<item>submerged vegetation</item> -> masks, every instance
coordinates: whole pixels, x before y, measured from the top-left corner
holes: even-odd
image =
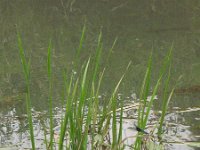
[[[100,90],[106,69],[100,67],[100,63],[103,45],[102,42],[102,33],[100,32],[96,49],[95,56],[89,56],[85,62],[80,62],[79,58],[84,41],[86,29],[84,25],[78,49],[73,64],[73,70],[63,71],[63,82],[64,86],[63,93],[65,93],[63,97],[63,105],[59,130],[59,137],[55,138],[54,128],[53,119],[54,121],[53,103],[52,94],[53,90],[52,73],[52,51],[51,40],[48,48],[47,71],[49,86],[49,128],[50,129],[44,129],[44,142],[46,146],[46,149],[60,149],[58,150],[67,149],[77,150],[96,149],[125,149],[127,146],[131,149],[163,149],[164,147],[162,142],[163,128],[163,124],[168,105],[173,93],[174,89],[168,94],[169,88],[171,59],[172,47],[169,51],[163,62],[163,66],[160,70],[159,76],[156,84],[151,93],[151,85],[152,59],[152,54],[150,55],[140,94],[139,100],[131,105],[127,105],[123,101],[118,99],[118,90],[129,69],[131,62],[128,64],[112,92],[109,99],[102,103]],[[22,45],[20,34],[18,32],[18,42],[21,61],[23,68],[27,91],[26,101],[26,105],[28,117],[29,128],[32,146],[32,149],[36,149],[36,144],[33,131],[34,126],[33,124],[31,111],[30,80],[30,60],[27,61]],[[160,118],[154,126],[151,132],[146,132],[145,129],[147,125],[158,89],[164,79],[164,91],[162,101],[162,112]],[[135,124],[135,129],[138,133],[129,137],[124,137],[123,132],[123,127],[124,113],[128,110],[137,110],[137,120]],[[135,141],[129,145],[125,144],[125,141],[131,138]],[[50,137],[45,136],[47,130],[50,132]],[[156,145],[151,139],[157,139],[158,143]],[[110,51],[111,52],[117,40],[115,40]],[[147,97],[151,94],[150,99]],[[84,64],[79,67],[79,64]]]

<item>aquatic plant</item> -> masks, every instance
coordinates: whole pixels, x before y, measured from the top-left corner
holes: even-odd
[[[80,69],[78,64],[80,64],[79,60],[85,36],[86,28],[84,25],[81,35],[81,37],[77,51],[73,64],[73,70],[63,71],[63,82],[64,86],[63,91],[64,95],[63,98],[63,102],[67,102],[63,105],[64,114],[61,119],[60,126],[60,133],[58,143],[54,138],[54,129],[53,118],[54,120],[52,94],[53,90],[52,73],[52,61],[51,57],[52,53],[52,45],[51,41],[49,42],[47,60],[47,71],[49,90],[48,94],[49,104],[49,112],[50,138],[47,139],[45,130],[45,137],[44,141],[46,145],[46,149],[53,149],[57,146],[59,150],[66,149],[79,150],[108,148],[106,149],[123,149],[126,138],[122,139],[123,119],[123,114],[127,106],[124,106],[123,101],[118,101],[117,96],[119,88],[132,62],[128,64],[112,92],[108,101],[103,104],[100,104],[101,99],[100,94],[100,90],[105,69],[100,67],[100,61],[101,61],[103,45],[102,40],[102,32],[99,33],[96,51],[94,57],[90,56],[83,64]],[[161,68],[157,82],[154,88],[149,101],[147,100],[150,93],[152,62],[152,53],[150,55],[145,75],[141,89],[138,112],[138,123],[136,126],[136,130],[138,131],[138,135],[134,136],[136,140],[134,147],[136,149],[141,149],[144,144],[144,134],[151,135],[144,131],[148,121],[150,113],[152,109],[155,97],[157,93],[159,85],[160,85],[167,70],[168,69],[167,79],[165,80],[162,112],[158,128],[158,136],[161,136],[162,132],[162,127],[168,104],[173,94],[174,88],[168,97],[167,93],[170,79],[170,67],[172,47],[164,60],[163,66]],[[35,145],[31,109],[30,84],[30,61],[27,63],[20,35],[18,33],[18,41],[19,51],[27,87],[27,94],[26,103],[29,125],[29,129],[31,137],[32,147],[33,150],[35,149]],[[109,52],[108,58],[116,42],[116,38]],[[77,70],[81,70],[76,74],[73,72]]]

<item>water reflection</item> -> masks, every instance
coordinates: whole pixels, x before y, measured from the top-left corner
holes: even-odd
[[[16,109],[12,109],[5,114],[1,114],[0,119],[1,119],[0,141],[0,147],[5,147],[15,149],[31,149],[31,144],[29,136],[27,115],[16,116]],[[176,108],[174,108],[173,112],[166,115],[166,122],[164,126],[163,125],[164,131],[163,143],[166,148],[173,149],[180,149],[178,148],[187,149],[193,149],[187,146],[187,142],[199,141],[199,133],[192,133],[191,128],[193,127],[190,125],[186,125],[183,120],[185,120],[185,116],[183,116],[183,113],[187,113],[187,111],[181,111]],[[138,104],[132,101],[132,106],[127,104],[127,107],[124,107],[123,132],[122,136],[123,142],[125,149],[129,149],[132,143],[133,144],[135,140],[135,136],[137,135],[137,128],[134,127],[137,121],[137,114]],[[45,149],[46,147],[44,139],[45,139],[45,134],[48,138],[50,136],[49,129],[49,119],[47,119],[48,116],[46,111],[40,112],[36,111],[32,108],[33,120],[34,132],[36,144],[36,147],[40,149]],[[54,109],[54,140],[57,144],[59,140],[60,126],[60,122],[65,110],[58,107]],[[155,127],[157,124],[157,120],[159,116],[156,115],[156,112],[151,111],[151,113],[147,127],[144,132],[148,132],[146,136],[152,136],[154,139],[154,145],[156,140],[156,134]],[[195,112],[200,110],[200,107],[199,110],[190,110]],[[110,136],[112,128],[110,126],[110,132]],[[132,116],[129,115],[132,114]]]

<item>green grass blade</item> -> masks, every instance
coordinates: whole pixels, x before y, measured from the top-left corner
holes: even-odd
[[[144,80],[143,87],[145,89],[140,90],[142,91],[141,95],[142,94],[140,98],[140,100],[141,100],[145,101],[143,102],[143,106],[141,110],[142,110],[141,117],[141,124],[138,126],[143,126],[144,115],[147,102],[147,97],[149,93],[150,85],[151,76],[152,64],[152,53],[151,53],[148,64],[147,69]],[[138,119],[140,119],[139,116]]]
[[[162,127],[164,120],[165,115],[167,110],[168,103],[167,96],[168,88],[169,90],[170,75],[171,66],[170,65],[168,73],[167,78],[165,81],[164,86],[164,91],[163,96],[162,100],[163,98],[162,107],[162,112],[160,120],[160,125],[158,129],[158,135],[160,138],[162,131]],[[171,90],[173,91],[169,94],[171,95],[172,94],[174,90]]]
[[[117,138],[118,140],[117,135],[117,121],[116,117],[117,101],[116,96],[118,88],[119,88],[119,86],[121,83],[124,77],[124,73],[116,86],[111,98],[112,104],[111,102],[112,110],[112,116],[113,114],[112,118],[113,116],[112,121],[112,141],[113,139],[112,144],[112,148],[114,148],[117,143]]]
[[[74,64],[73,62],[75,68],[76,70],[76,68],[79,63],[79,59],[82,47],[83,47],[83,43],[85,36],[86,27],[84,24],[81,34],[81,36],[78,49],[77,50],[74,60]]]
[[[51,57],[52,53],[52,44],[50,39],[48,48],[47,63],[47,71],[48,75],[49,89],[49,94],[48,98],[49,102],[49,106],[50,122],[50,139],[49,148],[52,150],[53,150],[53,133],[54,135],[53,126],[53,111],[52,96],[52,70],[51,63],[52,59],[51,61],[52,55]]]
[[[19,33],[17,34],[18,40],[18,44],[20,57],[23,68],[24,73],[26,82],[28,82],[28,85],[30,81],[28,80],[30,80],[29,73],[29,69],[28,65],[26,61],[24,50],[22,44],[21,37]]]
[[[113,50],[117,42],[118,38],[119,37],[116,37],[110,49],[106,59],[106,64],[105,62],[106,65],[109,64],[109,60],[111,55],[113,52]]]
[[[83,75],[82,79],[81,84],[80,99],[78,105],[78,113],[76,117],[77,117],[77,136],[79,144],[78,144],[80,149],[82,149],[84,145],[83,146],[82,135],[82,130],[84,115],[84,110],[86,102],[85,100],[87,95],[88,82],[87,78],[88,70],[90,62],[90,58],[89,58],[84,69]]]
[[[21,37],[18,31],[17,35],[19,51],[21,61],[23,68],[23,70],[25,78],[27,91],[26,98],[26,108],[28,116],[29,128],[31,140],[32,149],[35,150],[35,143],[33,127],[32,118],[31,107],[32,109],[31,105],[30,88],[30,60],[27,64],[24,51],[22,44]]]
[[[59,143],[59,150],[62,150],[63,148],[63,144],[65,135],[67,128],[69,113],[71,109],[70,109],[71,107],[72,99],[70,95],[72,86],[73,76],[73,72],[70,79],[69,85],[67,88],[66,86],[67,92],[67,97],[66,108],[63,122],[62,122],[60,134]],[[67,86],[67,84],[65,85]]]
[[[50,39],[48,47],[47,60],[47,69],[49,81],[51,81],[52,73],[51,63],[52,59],[51,61],[52,55],[52,43]]]
[[[98,42],[96,50],[96,53],[94,61],[95,62],[94,65],[95,63],[94,67],[93,72],[92,82],[94,83],[96,80],[96,78],[99,66],[100,60],[102,49],[102,41],[101,43],[102,39],[102,33],[101,31],[98,37]]]
[[[120,119],[119,124],[118,138],[118,144],[120,147],[120,143],[122,139],[122,134],[123,124],[122,120],[123,122],[123,100],[121,103]]]
[[[85,98],[86,94],[86,81],[88,70],[89,65],[90,61],[90,59],[88,59],[84,72],[81,85],[81,93],[80,97],[81,95],[80,100],[78,111],[78,115],[81,119],[82,115],[82,111]]]
[[[130,66],[131,62],[129,62],[129,63],[125,71],[125,72],[120,79],[115,88],[112,94],[111,99],[112,115],[113,115],[112,118],[113,116],[112,121],[112,141],[113,139],[112,144],[112,148],[114,148],[117,143],[118,138],[117,135],[117,121],[116,116],[117,102],[116,95],[120,85],[127,71]]]
[[[143,98],[145,97],[143,96],[145,92],[145,86],[148,81],[150,82],[149,79],[149,77],[151,73],[152,58],[152,52],[149,58],[147,67],[144,79],[141,87],[140,94],[140,106],[139,106],[140,108],[138,110],[138,126],[142,126],[142,120],[143,114],[142,114],[144,111],[144,104],[142,107],[142,102],[143,104],[142,100],[146,101],[147,100]]]
[[[72,93],[72,97],[71,108],[72,109],[68,108],[70,110],[69,117],[70,127],[69,131],[70,135],[70,139],[69,139],[71,142],[72,149],[77,149],[76,140],[77,140],[76,135],[77,137],[76,130],[76,115],[75,115],[77,108],[75,107],[77,107],[74,102],[75,101],[76,101],[77,88],[78,88],[79,79],[77,79],[74,86]]]

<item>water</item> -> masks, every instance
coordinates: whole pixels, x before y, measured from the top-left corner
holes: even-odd
[[[102,66],[107,66],[102,93],[109,93],[124,71],[129,61],[132,61],[132,65],[124,81],[120,92],[127,96],[138,92],[140,88],[149,55],[152,49],[154,62],[153,66],[152,85],[154,85],[157,79],[159,69],[162,60],[166,54],[169,48],[173,45],[172,77],[171,82],[172,87],[180,75],[184,75],[182,79],[179,83],[177,88],[182,89],[186,89],[191,92],[183,92],[174,96],[171,103],[171,108],[176,107],[183,109],[191,107],[199,107],[200,103],[200,90],[188,90],[200,85],[200,44],[199,13],[200,3],[197,1],[191,1],[183,0],[180,2],[174,1],[158,1],[152,0],[151,2],[141,1],[119,1],[97,0],[79,1],[73,0],[63,1],[65,0],[57,1],[49,0],[48,3],[44,1],[6,1],[4,0],[0,2],[0,67],[0,98],[1,118],[15,108],[16,110],[15,115],[20,115],[25,113],[25,105],[24,101],[25,87],[18,51],[16,35],[17,29],[21,33],[24,46],[27,56],[31,58],[31,70],[32,85],[31,89],[34,109],[44,111],[47,107],[47,83],[46,71],[47,48],[50,37],[53,43],[53,60],[54,82],[56,88],[54,90],[54,98],[56,102],[60,100],[62,85],[62,69],[69,69],[79,43],[82,28],[85,22],[87,28],[86,35],[86,39],[83,46],[83,52],[81,56],[81,61],[86,60],[90,54],[94,52],[96,45],[99,32],[102,29],[103,37],[103,59],[107,56],[112,44],[116,37],[118,38],[117,43],[109,60],[106,65],[102,60]],[[178,123],[189,127],[190,137],[200,135],[199,130],[200,119],[199,111],[182,113]]]

